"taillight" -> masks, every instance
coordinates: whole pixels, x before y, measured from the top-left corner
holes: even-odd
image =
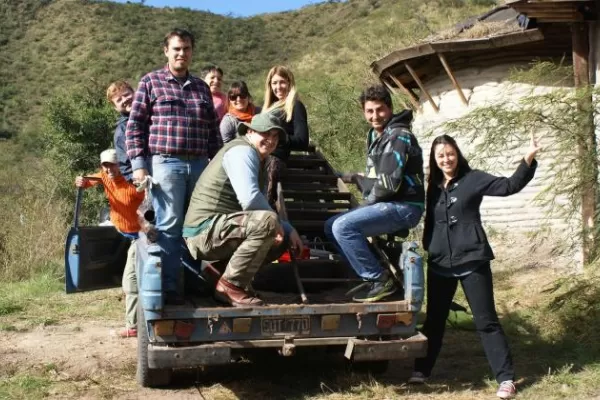
[[[171,320],[158,320],[160,321],[155,321],[151,322],[152,324],[155,336],[170,336],[173,334],[174,330],[175,321]]]
[[[397,324],[402,324],[407,326],[411,324],[413,320],[413,314],[409,312],[405,313],[398,313],[382,314],[378,314],[376,324],[377,327],[381,329],[388,329],[392,327]]]
[[[341,315],[325,315],[321,317],[321,330],[324,331],[328,331],[335,330],[339,329]]]
[[[155,336],[171,336],[173,335],[180,339],[189,339],[192,335],[195,328],[195,324],[184,321],[166,320],[158,320],[151,322]]]

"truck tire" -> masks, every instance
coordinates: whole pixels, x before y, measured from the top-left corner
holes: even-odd
[[[136,374],[138,383],[143,387],[153,388],[165,386],[170,384],[172,376],[172,370],[168,369],[150,369],[148,366],[148,349],[149,339],[146,322],[143,310],[138,304],[137,313],[137,324],[138,328],[137,349],[137,370]]]

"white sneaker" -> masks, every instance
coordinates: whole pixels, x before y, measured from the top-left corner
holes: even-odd
[[[513,381],[511,380],[507,380],[509,381],[504,381],[500,383],[498,390],[496,394],[498,398],[505,399],[511,399],[515,397],[516,395],[516,388]]]
[[[409,384],[424,384],[427,379],[427,378],[423,373],[416,371],[414,371],[408,381]]]

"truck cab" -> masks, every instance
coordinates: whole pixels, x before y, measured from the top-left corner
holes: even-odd
[[[309,250],[303,259],[285,258],[263,266],[253,281],[253,287],[265,302],[265,306],[241,308],[225,306],[213,299],[212,292],[220,270],[219,265],[208,260],[197,261],[187,257],[183,262],[185,274],[186,300],[185,305],[165,305],[162,298],[160,248],[142,236],[136,243],[138,290],[139,294],[138,313],[137,379],[142,387],[157,387],[170,384],[172,370],[229,363],[250,352],[277,352],[282,356],[293,356],[298,347],[324,347],[355,365],[366,367],[373,372],[384,372],[390,359],[411,359],[426,355],[427,339],[416,329],[417,315],[422,305],[424,288],[423,267],[414,243],[397,241],[399,237],[373,238],[371,245],[383,262],[389,267],[404,290],[383,302],[369,303],[353,303],[349,291],[361,282],[323,235],[323,224],[330,216],[359,206],[352,194],[320,152],[311,146],[310,151],[292,154],[287,164],[288,172],[279,189],[278,211],[281,217],[290,221],[304,239]],[[119,286],[129,243],[111,226],[79,226],[77,217],[81,202],[79,192],[73,226],[68,236],[65,249],[66,293],[72,293]]]

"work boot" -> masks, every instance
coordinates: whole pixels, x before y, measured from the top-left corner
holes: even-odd
[[[369,282],[365,289],[364,289],[358,293],[353,297],[353,301],[360,302],[374,302],[382,300],[384,298],[389,296],[394,293],[398,289],[394,281],[391,277],[389,273],[385,272],[381,276],[378,280]]]
[[[220,278],[215,289],[215,298],[220,301],[231,305],[237,307],[259,306],[264,305],[264,302],[256,296],[249,293],[241,288],[234,285],[223,278]]]

